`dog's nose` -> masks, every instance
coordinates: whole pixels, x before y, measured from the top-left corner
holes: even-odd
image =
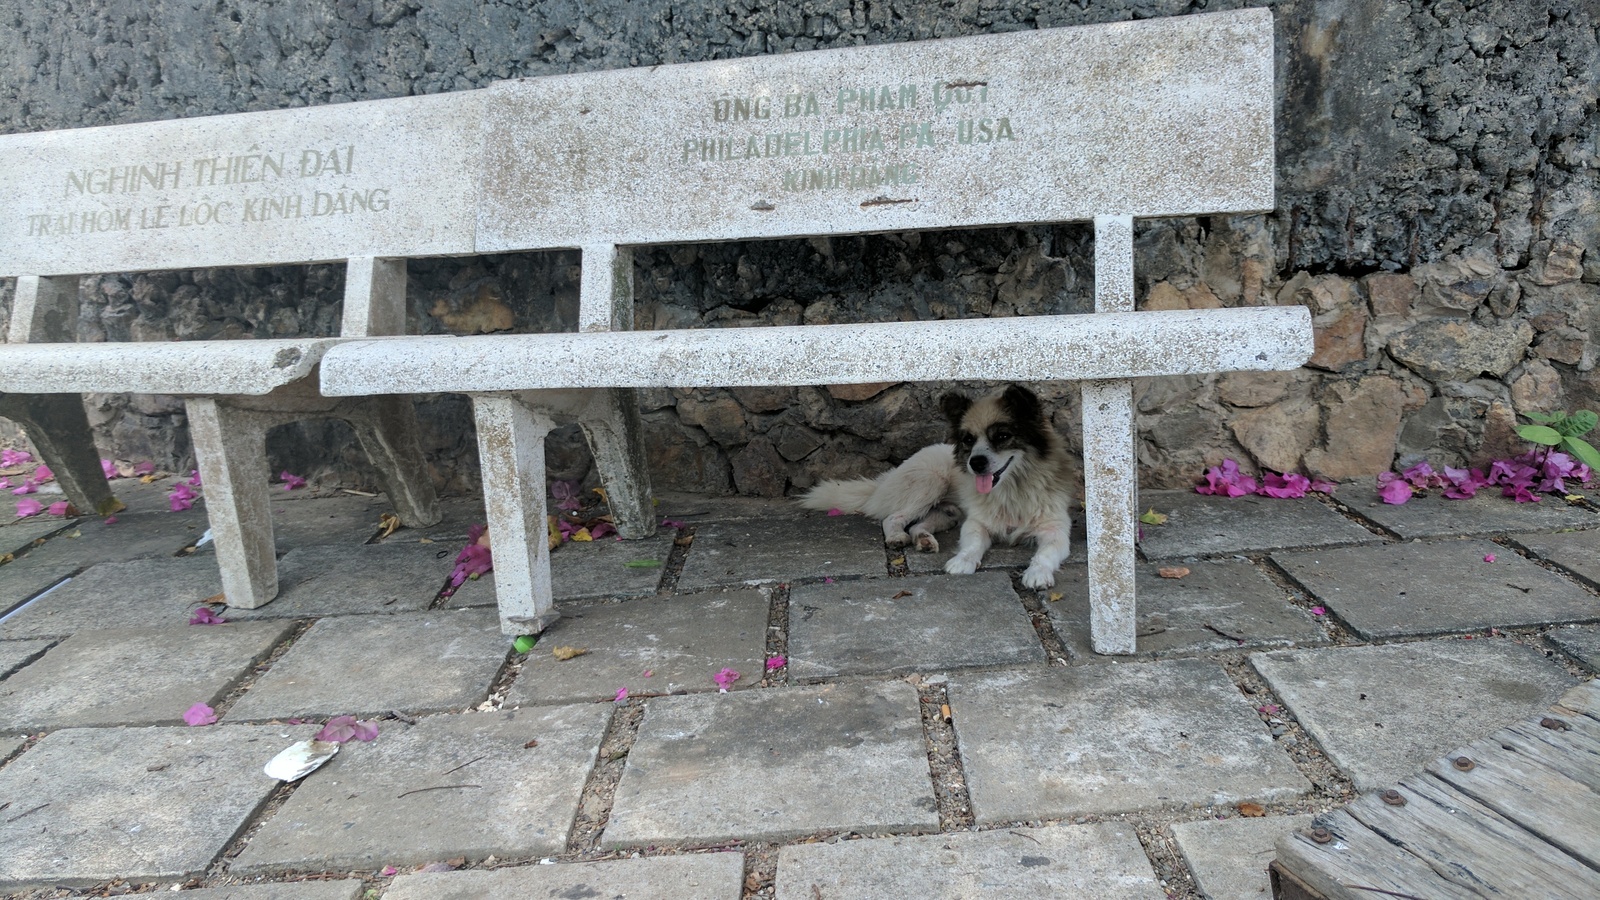
[[[970,468],[976,474],[982,474],[986,472],[989,466],[989,459],[984,456],[972,456],[969,461]]]

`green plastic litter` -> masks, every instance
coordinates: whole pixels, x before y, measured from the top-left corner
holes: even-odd
[[[537,642],[537,637],[530,635],[518,636],[514,641],[514,649],[519,653],[527,653],[534,647]]]
[[[624,563],[623,566],[631,568],[650,568],[662,566],[662,561],[654,559],[641,559],[639,560],[632,560]]]

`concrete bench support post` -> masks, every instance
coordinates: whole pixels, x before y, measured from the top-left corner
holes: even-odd
[[[644,539],[654,534],[656,527],[649,474],[646,464],[641,420],[635,391],[631,388],[608,388],[591,401],[586,415],[580,420],[606,490],[611,512],[619,534],[626,539]],[[579,332],[631,331],[633,327],[633,249],[608,244],[583,248],[580,290]]]
[[[109,515],[124,507],[113,495],[100,463],[80,394],[21,395],[0,393],[0,415],[21,424],[70,502],[85,514]],[[78,306],[78,278],[73,276],[55,277],[24,276],[17,279],[8,343],[49,342],[71,342],[75,337]]]
[[[403,524],[414,527],[436,524],[442,517],[418,438],[420,428],[412,400],[407,396],[388,395],[371,397],[340,410],[356,432],[358,442],[375,467],[382,488]],[[341,337],[401,335],[405,333],[407,276],[405,259],[362,257],[348,260]]]
[[[1083,412],[1083,443],[1091,640],[1095,652],[1102,654],[1132,654],[1135,650],[1135,549],[1137,506],[1137,477],[1131,379],[1102,379],[1083,382],[1081,389]],[[1133,311],[1133,270],[1132,219],[1128,216],[1101,216],[1095,218],[1095,312]]]
[[[560,617],[553,607],[545,497],[544,439],[555,423],[545,414],[531,409],[511,396],[486,394],[473,397],[489,533],[491,537],[496,589],[502,632],[508,635],[537,634]]]
[[[256,413],[235,408],[213,397],[192,397],[185,401],[191,435],[205,492],[205,500],[225,595],[229,606],[251,609],[263,606],[277,595],[278,583],[265,450],[265,424]]]

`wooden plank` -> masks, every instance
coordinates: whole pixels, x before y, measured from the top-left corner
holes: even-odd
[[[1592,791],[1600,792],[1600,724],[1584,717],[1573,717],[1569,722],[1569,730],[1548,729],[1530,722],[1518,723],[1495,735],[1501,744],[1562,774]]]
[[[1327,900],[1373,900],[1384,895],[1375,892],[1388,891],[1395,895],[1441,900],[1481,900],[1495,895],[1482,894],[1443,878],[1422,860],[1397,848],[1356,820],[1344,809],[1316,817],[1315,824],[1327,828],[1334,836],[1328,844],[1318,844],[1298,830],[1280,838],[1276,846],[1278,863],[1302,882]]]
[[[1533,755],[1520,753],[1493,737],[1473,743],[1448,757],[1429,764],[1426,771],[1595,869],[1600,869],[1600,793],[1541,762]],[[1463,772],[1451,760],[1463,757],[1472,760],[1474,767]]]
[[[1600,680],[1592,680],[1569,690],[1560,698],[1552,709],[1554,715],[1560,716],[1564,714],[1583,715],[1600,722]]]
[[[1600,874],[1527,832],[1489,808],[1428,775],[1416,775],[1401,781],[1397,789],[1407,802],[1401,806],[1386,805],[1374,794],[1350,806],[1351,815],[1381,836],[1428,863],[1442,877],[1488,897],[1525,898],[1600,897]]]

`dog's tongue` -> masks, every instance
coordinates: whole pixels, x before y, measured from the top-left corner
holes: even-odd
[[[994,483],[994,473],[985,473],[976,475],[976,490],[981,494],[987,494],[992,491]]]

